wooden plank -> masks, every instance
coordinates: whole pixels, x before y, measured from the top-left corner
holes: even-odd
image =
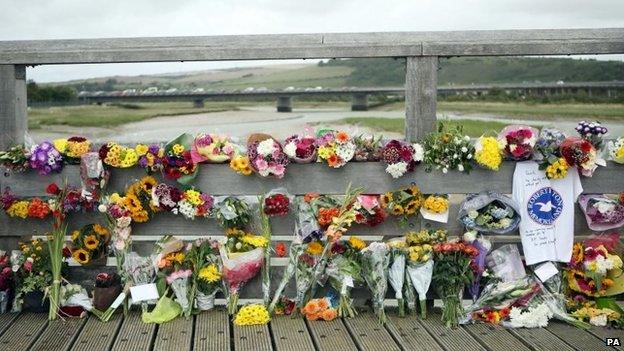
[[[24,350],[29,348],[37,339],[48,323],[47,318],[47,314],[43,313],[22,313],[10,326],[0,338],[0,345],[3,349],[10,350]]]
[[[393,313],[389,315],[389,320],[386,326],[387,329],[397,341],[403,350],[408,351],[442,351],[442,348],[431,335],[430,335],[419,321],[418,317],[412,315],[404,317],[400,317]]]
[[[315,350],[313,342],[303,318],[299,317],[293,318],[289,316],[276,316],[271,319],[270,326],[276,351],[300,351]]]
[[[444,325],[441,320],[440,311],[432,313],[425,319],[420,321],[425,328],[445,350],[450,351],[456,350],[459,351],[480,350],[484,350],[486,349],[464,329],[460,327],[456,328],[449,328]]]
[[[268,351],[273,350],[269,329],[267,325],[239,326],[233,325],[233,330],[234,350],[239,351]]]
[[[423,57],[408,57],[406,65],[406,79],[405,102],[406,110],[405,135],[407,140],[413,142],[421,139],[428,134],[436,130],[437,83],[438,81],[437,76],[438,60],[438,56],[425,56]]]
[[[352,336],[354,341],[359,349],[364,350],[401,350],[385,327],[379,323],[378,318],[372,312],[364,311],[360,311],[362,312],[353,318],[344,320],[345,323]]]
[[[92,316],[88,319],[79,335],[73,345],[71,351],[86,351],[109,350],[112,346],[118,331],[123,321],[123,314],[119,313],[113,315],[110,321],[105,323]]]
[[[594,327],[589,330],[589,332],[600,339],[604,344],[607,338],[619,338],[620,342],[624,342],[624,330],[620,329],[612,328],[604,328]],[[619,350],[624,350],[624,344],[619,346],[614,347]]]
[[[17,65],[0,65],[0,150],[4,150],[13,143],[24,143],[25,132],[27,131],[27,116],[26,75],[25,66]]]
[[[600,29],[511,30],[485,31],[404,32],[368,33],[327,33],[182,37],[123,38],[99,39],[7,41],[0,42],[0,64],[58,64],[81,63],[147,62],[229,60],[289,59],[345,57],[380,57],[415,56],[425,54],[446,56],[451,55],[539,55],[576,53],[581,54],[616,54],[624,52],[624,30],[620,28]]]
[[[31,349],[31,350],[42,351],[52,351],[69,350],[80,333],[87,319],[88,318],[77,319],[79,318],[70,318],[65,320],[60,320],[50,321],[47,327],[39,337]]]
[[[510,333],[504,328],[498,325],[479,323],[472,324],[464,326],[464,329],[468,331],[474,338],[481,342],[481,344],[486,346],[490,350],[503,350],[505,349],[517,351],[531,350],[517,338]]]
[[[346,350],[357,350],[357,348],[341,319],[337,318],[332,321],[306,321],[314,342],[317,349],[321,351]]]
[[[528,345],[533,349],[548,351],[573,351],[574,349],[549,331],[543,328],[532,328],[530,329],[522,328],[510,329],[510,332],[521,339],[524,343]]]
[[[18,317],[20,315],[17,313],[2,313],[4,314],[0,314],[0,335],[2,335]]]
[[[167,351],[186,350],[190,350],[193,336],[193,331],[194,317],[187,318],[179,317],[172,321],[159,325],[158,331],[156,337],[153,350],[156,351]]]
[[[558,337],[576,350],[580,351],[603,350],[606,348],[604,338],[602,340],[589,332],[575,327],[563,322],[551,320],[546,329]]]
[[[148,350],[151,348],[156,331],[156,325],[143,323],[141,319],[141,313],[137,311],[131,311],[124,319],[123,323],[120,329],[112,349],[114,351],[137,350]]]
[[[230,330],[228,314],[226,310],[221,308],[203,312],[196,316],[196,322],[194,340],[194,351],[208,351],[217,350],[230,351]]]

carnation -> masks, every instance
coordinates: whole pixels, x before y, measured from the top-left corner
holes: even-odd
[[[274,146],[274,140],[269,138],[258,143],[257,150],[258,154],[262,155],[264,157],[271,155],[275,149]]]
[[[296,157],[296,153],[297,147],[295,143],[294,142],[290,142],[286,144],[284,148],[284,153],[291,158],[295,158]]]
[[[407,171],[407,163],[402,161],[397,163],[391,164],[386,167],[386,172],[390,174],[395,179],[400,177],[406,173]]]

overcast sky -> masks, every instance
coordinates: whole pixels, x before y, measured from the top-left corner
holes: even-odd
[[[488,29],[576,28],[624,27],[624,0],[371,0],[283,0],[123,0],[92,1],[84,0],[0,0],[0,40],[154,36],[171,36],[286,33],[451,30]],[[168,63],[46,66],[28,70],[29,78],[42,82],[111,75],[132,75],[194,70],[259,64],[248,62],[206,62],[202,63]]]

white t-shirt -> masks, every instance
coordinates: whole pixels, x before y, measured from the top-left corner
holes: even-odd
[[[549,180],[546,176],[544,171],[538,169],[538,163],[531,161],[517,163],[513,178],[513,198],[517,203],[520,209],[521,221],[519,227],[526,264],[530,265],[545,261],[553,261],[568,262],[571,258],[574,239],[574,221],[575,203],[578,197],[583,191],[577,168],[569,168],[566,178],[555,180]]]

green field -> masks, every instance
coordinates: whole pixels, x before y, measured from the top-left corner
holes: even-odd
[[[318,86],[327,87],[340,87],[345,86],[346,80],[350,75],[353,69],[349,67],[327,67],[309,66],[301,68],[290,70],[277,71],[268,75],[253,75],[216,82],[214,82],[209,85],[211,89],[237,90],[244,89],[248,87],[265,87],[269,89],[282,89],[290,86],[299,87],[314,87]]]

